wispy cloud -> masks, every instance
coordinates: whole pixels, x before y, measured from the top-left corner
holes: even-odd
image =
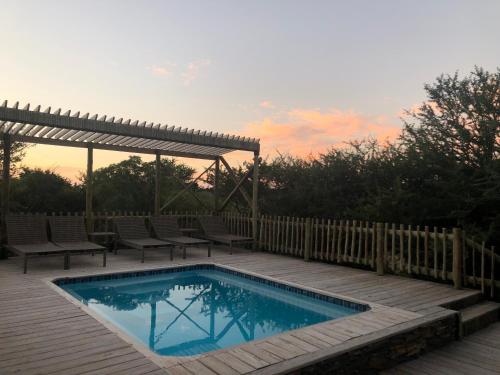
[[[188,86],[189,85],[195,80],[197,79],[202,69],[210,65],[211,61],[208,59],[201,59],[203,60],[199,60],[191,62],[187,65],[186,69],[182,74],[181,76],[183,80],[184,85]]]
[[[189,86],[198,78],[201,73],[203,69],[211,65],[211,60],[207,59],[202,59],[187,63],[184,70],[179,75],[179,70],[177,68],[177,64],[175,63],[155,64],[147,67],[147,70],[153,75],[159,77],[168,77],[172,76],[180,78],[182,82],[185,86]]]
[[[275,107],[275,106],[271,101],[267,100],[262,100],[259,105],[261,108],[270,109],[274,109]]]
[[[172,74],[175,67],[175,64],[169,63],[161,65],[153,65],[148,67],[148,69],[153,75],[158,76],[166,77],[171,75]]]
[[[383,142],[389,139],[394,139],[400,134],[401,128],[396,121],[386,116],[377,116],[360,114],[351,110],[346,111],[337,109],[323,111],[315,109],[306,109],[296,108],[288,111],[282,116],[275,117],[271,116],[247,124],[244,130],[245,135],[252,137],[260,138],[264,154],[273,155],[276,151],[285,152],[299,156],[305,156],[325,152],[333,146],[340,147],[344,146],[346,141],[366,138],[370,136]]]

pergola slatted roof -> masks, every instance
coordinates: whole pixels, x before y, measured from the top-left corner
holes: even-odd
[[[12,141],[75,147],[88,147],[99,149],[143,153],[207,159],[216,159],[222,155],[235,150],[248,151],[259,153],[259,139],[210,132],[146,122],[118,119],[104,115],[100,117],[96,114],[92,116],[88,113],[81,115],[79,111],[73,114],[69,110],[61,114],[61,108],[51,113],[51,106],[42,112],[40,104],[31,111],[29,103],[23,108],[19,108],[19,101],[9,108],[6,99],[0,107],[0,133],[10,135]]]
[[[92,191],[93,179],[93,150],[98,149],[136,153],[156,154],[155,168],[154,215],[160,215],[164,209],[186,191],[190,192],[199,202],[203,203],[190,189],[210,168],[214,167],[214,211],[221,211],[239,190],[252,210],[252,237],[257,240],[258,199],[257,201],[260,144],[259,139],[196,130],[159,124],[142,122],[112,117],[85,114],[81,116],[79,111],[72,115],[70,109],[62,114],[61,108],[53,112],[49,106],[43,113],[40,105],[30,111],[30,103],[20,109],[18,101],[10,108],[6,99],[0,107],[0,135],[3,140],[2,187],[1,217],[0,224],[4,226],[5,218],[9,211],[9,191],[12,141],[87,148],[86,192],[85,207],[87,230],[91,232],[93,217]],[[160,183],[161,155],[214,160],[210,167],[189,183],[183,189],[161,207],[160,196]],[[239,180],[225,159],[222,155],[237,150],[253,152],[253,166]],[[220,206],[219,200],[218,185],[220,171],[221,162],[236,185]],[[252,194],[251,198],[242,185],[251,175],[252,181]],[[5,229],[0,232],[0,239],[3,244],[6,240]]]

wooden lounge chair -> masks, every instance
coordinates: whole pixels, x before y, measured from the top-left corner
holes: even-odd
[[[64,256],[64,269],[70,268],[67,259],[67,251],[63,248],[53,243],[48,241],[47,232],[47,223],[45,215],[6,215],[6,223],[7,244],[5,245],[8,250],[22,257],[23,257],[23,272],[27,273],[28,258],[44,256]]]
[[[240,245],[243,244],[253,243],[253,238],[248,237],[244,237],[231,234],[223,222],[221,217],[217,216],[199,216],[198,220],[205,234],[205,238],[212,241],[224,244],[229,245],[231,254],[232,254],[232,249],[234,244]]]
[[[186,259],[186,248],[189,246],[193,246],[206,245],[208,248],[208,257],[211,257],[211,242],[208,240],[184,236],[178,225],[177,217],[171,216],[155,216],[150,218],[150,222],[157,239],[168,242],[180,247],[183,251],[183,258]]]
[[[118,233],[118,242],[126,246],[142,251],[141,263],[144,263],[145,253],[145,249],[161,249],[170,248],[170,259],[173,260],[173,253],[174,245],[168,242],[153,238],[149,234],[146,228],[144,219],[137,217],[122,217],[113,219],[116,232]],[[117,251],[115,248],[115,255]]]
[[[67,264],[69,269],[70,259],[70,255],[91,253],[93,257],[95,252],[102,252],[103,260],[103,267],[106,267],[106,248],[93,242],[88,241],[88,235],[85,228],[84,217],[82,216],[52,216],[48,218],[52,242],[68,251]]]

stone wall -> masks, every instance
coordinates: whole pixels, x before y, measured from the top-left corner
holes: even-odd
[[[433,318],[427,316],[417,320],[420,324],[413,323],[390,332],[372,334],[352,340],[347,347],[332,353],[325,358],[302,358],[302,366],[299,362],[299,357],[293,365],[294,360],[289,361],[287,367],[283,366],[269,366],[263,373],[303,375],[308,374],[337,374],[341,375],[362,374],[375,374],[380,370],[391,368],[397,364],[415,358],[424,353],[447,344],[457,339],[458,335],[458,314],[450,310],[445,310]]]

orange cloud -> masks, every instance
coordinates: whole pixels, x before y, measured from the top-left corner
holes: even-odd
[[[394,139],[400,134],[401,128],[395,117],[392,121],[386,116],[370,116],[357,113],[353,111],[344,111],[335,109],[324,111],[313,109],[298,109],[290,110],[284,114],[276,112],[265,118],[251,122],[244,127],[239,134],[260,139],[262,157],[275,156],[277,152],[290,154],[296,156],[306,157],[311,154],[316,155],[326,151],[333,146],[338,147],[344,146],[346,141],[366,138],[370,136],[374,137],[381,141]],[[73,148],[64,148],[65,159],[70,165],[55,165],[54,161],[60,158],[61,149],[57,147],[38,145],[28,151],[24,161],[26,165],[52,169],[75,182],[80,173],[85,170],[86,150]],[[95,169],[126,159],[130,155],[126,153],[97,150],[94,157],[94,165]],[[251,162],[253,156],[252,152],[237,151],[224,155],[233,167],[244,162]],[[211,162],[205,160],[187,159],[179,158],[179,162],[184,162],[200,171],[209,166]],[[140,155],[147,161],[154,160],[152,155]]]
[[[346,141],[373,137],[383,142],[389,139],[394,139],[399,135],[401,130],[400,126],[392,124],[386,116],[367,116],[351,111],[343,111],[335,109],[327,111],[300,109],[291,109],[284,118],[278,120],[270,117],[248,124],[244,132],[248,136],[260,138],[263,155],[273,155],[277,151],[298,156],[316,155],[327,150],[333,146],[338,147],[344,145]]]

